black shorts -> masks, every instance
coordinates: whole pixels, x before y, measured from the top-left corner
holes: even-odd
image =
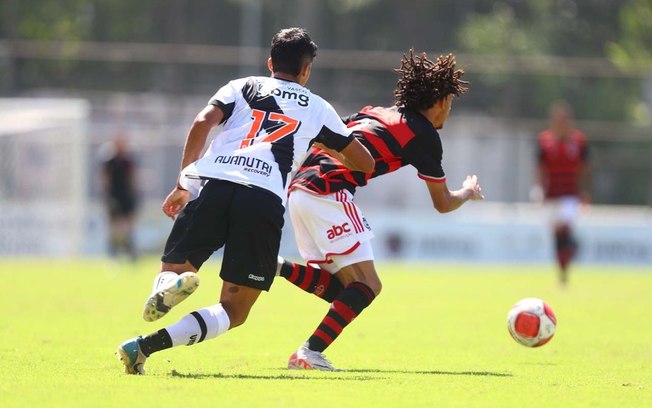
[[[188,203],[175,222],[166,244],[162,261],[168,263],[181,264],[188,260],[197,270],[216,251],[224,245],[224,251],[220,277],[227,282],[268,291],[275,275],[284,217],[284,208],[279,198],[266,191],[222,180],[210,180],[203,188],[198,198]]]
[[[108,209],[109,217],[111,220],[124,217],[133,215],[136,209],[136,200],[132,197],[122,196],[120,197],[116,196],[106,197],[106,205]]]

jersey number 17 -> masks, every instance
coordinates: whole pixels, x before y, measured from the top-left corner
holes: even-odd
[[[268,135],[259,141],[271,143],[284,137],[295,133],[301,125],[300,121],[283,114],[275,112],[268,112],[256,109],[252,109],[252,116],[253,122],[248,133],[241,143],[239,148],[244,148],[252,145],[263,128]],[[271,124],[268,122],[275,122],[277,123]]]

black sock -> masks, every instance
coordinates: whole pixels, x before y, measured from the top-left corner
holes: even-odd
[[[322,352],[339,336],[346,326],[350,323],[367,307],[371,304],[375,297],[374,291],[365,284],[361,282],[354,282],[350,284],[340,293],[332,304],[327,314],[311,337],[308,340],[308,348],[314,351]]]
[[[313,294],[329,302],[331,302],[345,289],[339,280],[326,271],[309,265],[302,265],[295,263],[285,261],[280,270],[280,275],[293,284],[305,291]]]
[[[142,352],[147,358],[151,354],[162,350],[167,349],[172,347],[172,340],[169,334],[164,328],[159,331],[140,338],[138,342]]]

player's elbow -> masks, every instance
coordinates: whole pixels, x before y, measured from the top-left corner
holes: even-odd
[[[375,165],[375,161],[372,156],[369,155],[369,156],[360,161],[362,162],[357,164],[359,169],[359,171],[361,171],[365,173],[371,173],[374,171]]]
[[[448,213],[453,211],[453,209],[452,208],[444,207],[439,207],[435,206],[435,208],[439,213],[443,214]]]
[[[438,201],[438,200],[433,202],[433,205],[437,212],[442,213],[447,213],[453,211],[454,209],[448,202],[442,201]]]
[[[221,123],[224,117],[224,113],[219,107],[212,105],[208,105],[202,110],[197,114],[194,120],[193,125],[199,126],[212,127]]]
[[[212,123],[210,119],[204,114],[201,111],[195,118],[192,124],[193,128],[209,128],[209,130],[212,126]]]
[[[353,139],[351,143],[338,153],[344,157],[344,163],[349,169],[366,173],[373,173],[375,166],[375,160],[366,147],[356,139]]]

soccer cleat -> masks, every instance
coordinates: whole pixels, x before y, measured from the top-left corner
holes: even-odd
[[[167,282],[149,297],[144,305],[143,316],[144,320],[151,322],[159,319],[169,312],[172,308],[180,303],[193,293],[197,288],[199,284],[199,279],[196,273],[192,272],[184,272],[175,279]]]
[[[116,354],[125,366],[125,372],[129,374],[145,375],[144,364],[147,358],[141,351],[139,344],[140,337],[127,340],[120,345],[116,351]]]
[[[305,370],[339,371],[341,371],[333,366],[325,357],[321,352],[310,350],[304,343],[296,352],[292,354],[288,362],[288,369]]]

